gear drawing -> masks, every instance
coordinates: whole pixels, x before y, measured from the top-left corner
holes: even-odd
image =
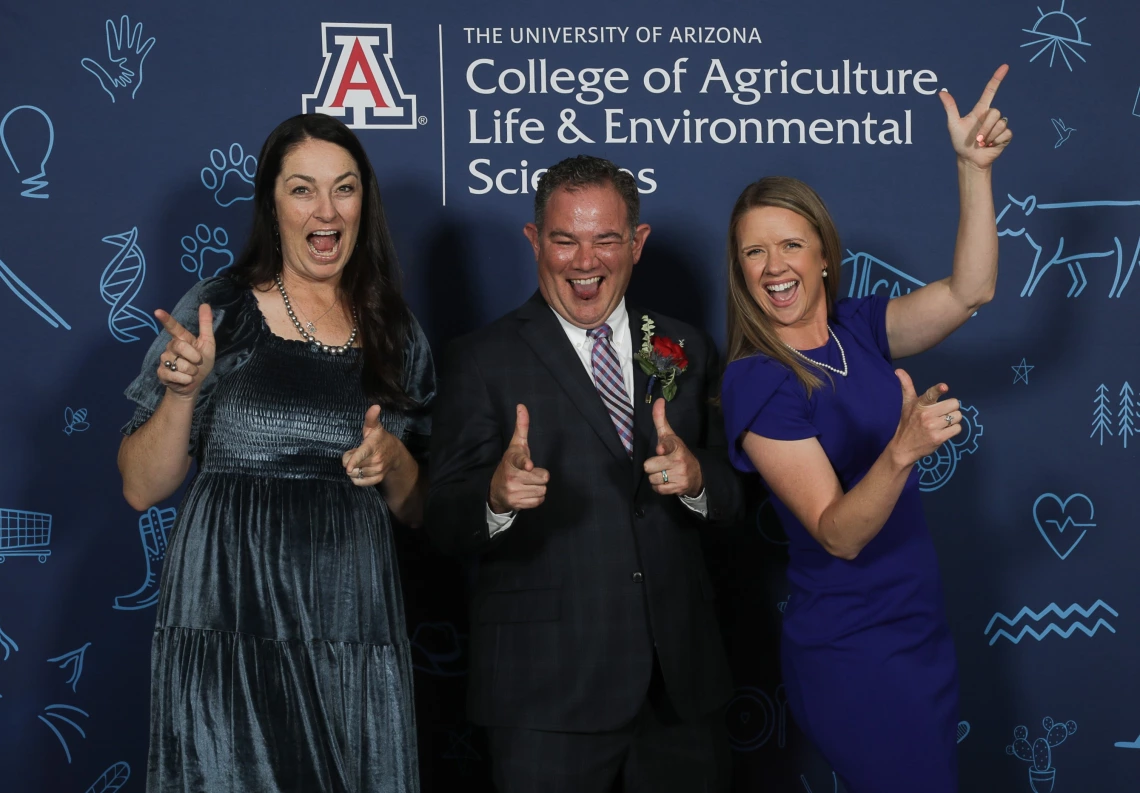
[[[975,407],[962,405],[960,411],[962,416],[961,423],[963,431],[940,447],[931,455],[925,457],[918,461],[919,477],[919,488],[924,492],[930,492],[939,489],[947,483],[956,471],[956,467],[963,454],[972,454],[977,451],[984,428],[978,420],[978,412]]]

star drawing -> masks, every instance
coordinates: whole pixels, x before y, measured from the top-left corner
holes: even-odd
[[[1029,372],[1035,367],[1032,365],[1028,365],[1024,357],[1018,366],[1016,365],[1011,367],[1015,374],[1015,378],[1012,384],[1016,384],[1019,382],[1023,382],[1027,385],[1029,384],[1028,379]]]

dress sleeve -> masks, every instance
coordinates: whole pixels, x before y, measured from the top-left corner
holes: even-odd
[[[424,332],[415,317],[409,313],[409,323],[405,351],[403,388],[413,405],[407,412],[404,442],[409,451],[421,466],[426,466],[431,428],[431,409],[436,393],[436,377],[432,353]]]
[[[785,441],[800,440],[818,436],[821,432],[812,424],[810,404],[807,395],[793,373],[780,364],[761,355],[732,362],[726,370],[722,387],[722,405],[729,448],[730,461],[736,469],[746,472],[757,471],[740,444],[744,434],[749,431],[766,438]]]
[[[886,327],[886,315],[889,299],[881,295],[871,295],[863,298],[852,298],[839,301],[836,306],[837,317],[841,323],[845,324],[852,333],[868,339],[887,361],[892,361]]]
[[[246,291],[225,276],[201,281],[180,299],[171,313],[175,320],[193,334],[198,334],[198,308],[203,303],[209,303],[213,312],[213,326],[216,340],[215,365],[204,381],[195,405],[191,429],[189,454],[195,455],[198,451],[202,419],[214,388],[220,378],[240,367],[248,358],[256,335],[255,318],[249,310],[242,310]],[[165,387],[159,380],[157,374],[160,358],[171,338],[167,331],[161,330],[145,356],[139,375],[129,384],[124,394],[137,404],[132,418],[122,427],[122,435],[131,435],[153,415],[165,393]]]

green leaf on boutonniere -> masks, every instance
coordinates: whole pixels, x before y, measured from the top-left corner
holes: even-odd
[[[645,358],[638,357],[637,360],[642,371],[648,376],[654,376],[657,372],[656,368]]]
[[[676,394],[678,389],[678,384],[674,381],[663,386],[662,391],[662,395],[666,400],[667,402],[672,401]]]

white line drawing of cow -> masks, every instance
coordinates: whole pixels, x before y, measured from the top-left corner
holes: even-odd
[[[1059,235],[1040,243],[1026,228],[1025,219],[1036,211],[1050,211],[1077,208],[1104,207],[1140,207],[1140,201],[1096,201],[1039,203],[1033,194],[1021,201],[1008,194],[1009,203],[1001,210],[996,218],[999,236],[1023,237],[1034,250],[1034,259],[1027,279],[1020,293],[1023,298],[1031,296],[1045,273],[1055,265],[1066,265],[1072,279],[1072,284],[1065,297],[1078,297],[1088,284],[1083,265],[1095,259],[1107,259],[1109,264],[1115,262],[1115,276],[1107,297],[1120,298],[1140,260],[1140,238],[1129,260],[1119,236],[1112,237],[1113,249],[1065,254],[1065,237]],[[1042,263],[1043,254],[1050,257]]]

